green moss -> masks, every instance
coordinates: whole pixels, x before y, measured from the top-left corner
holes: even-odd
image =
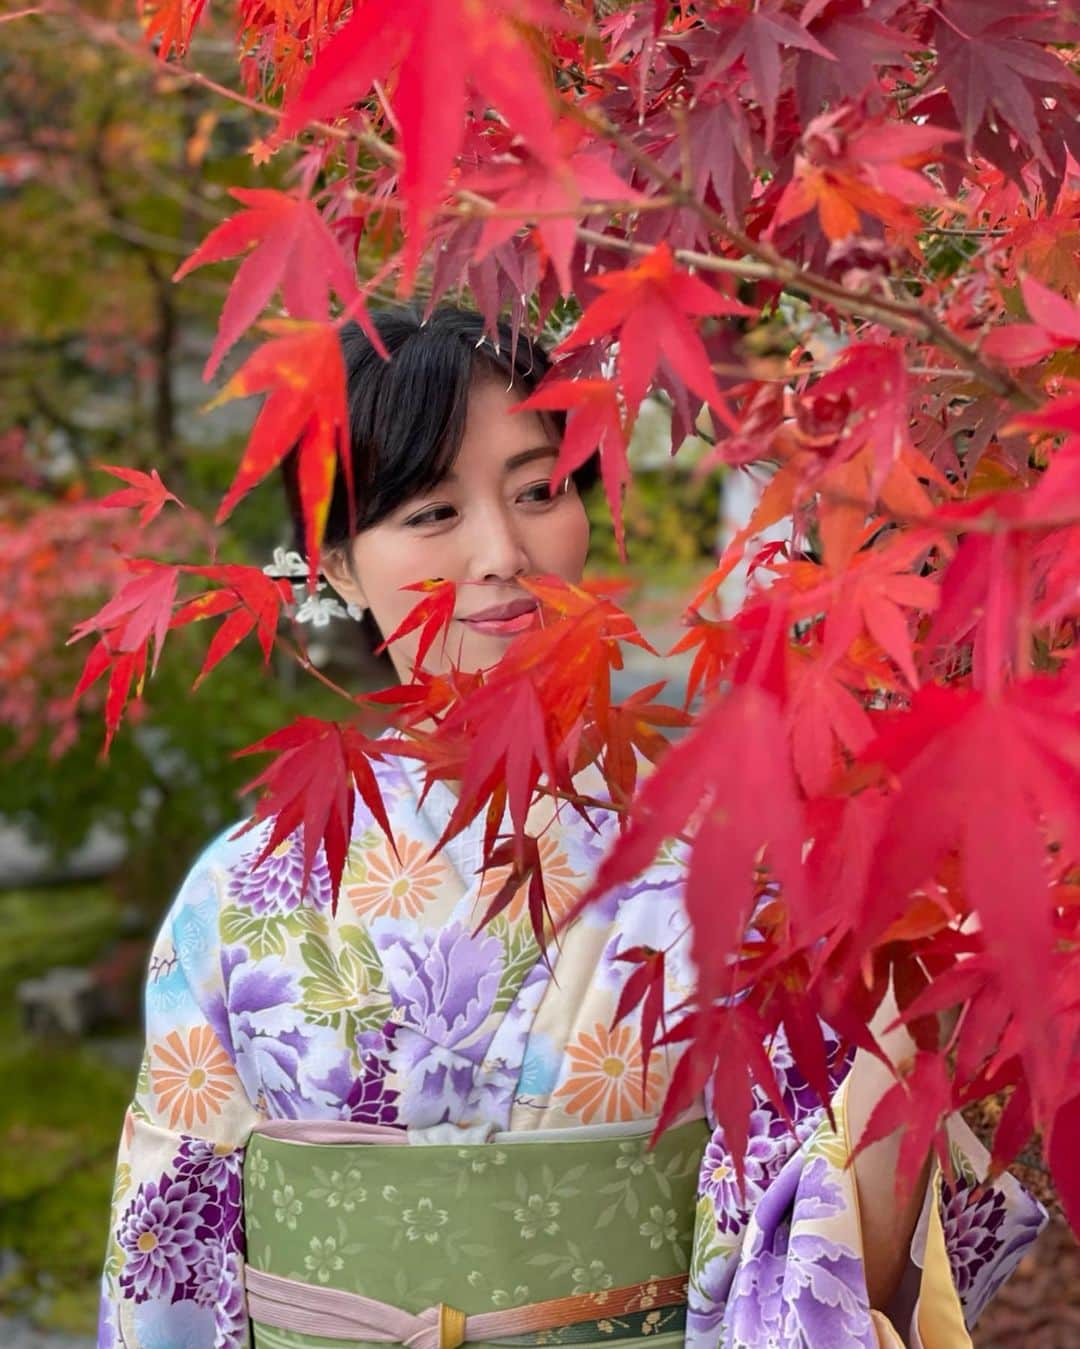
[[[84,1333],[92,1331],[96,1314],[97,1288],[107,1238],[108,1205],[123,1113],[132,1091],[131,1074],[104,1062],[88,1047],[31,1040],[20,1033],[13,991],[17,982],[56,964],[92,961],[116,930],[117,901],[101,886],[74,886],[0,894],[0,928],[6,936],[0,959],[0,1248],[15,1254],[14,1270],[0,1289],[2,1300],[23,1307],[44,1325]]]
[[[0,999],[13,993],[15,983],[58,965],[87,963],[95,958],[116,929],[118,917],[116,898],[103,885],[31,888],[0,894],[0,929],[5,935],[0,951]]]

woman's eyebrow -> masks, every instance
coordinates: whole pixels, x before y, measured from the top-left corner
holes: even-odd
[[[511,456],[504,462],[503,469],[504,473],[509,473],[522,466],[542,458],[556,458],[558,454],[558,447],[550,443],[521,451]],[[440,482],[451,482],[456,481],[457,476],[452,468],[441,477]]]
[[[509,472],[540,458],[557,457],[559,447],[547,444],[522,451],[509,457],[504,464],[504,471]]]

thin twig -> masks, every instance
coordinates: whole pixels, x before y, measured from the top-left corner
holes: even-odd
[[[358,701],[362,700],[362,695],[356,695],[349,692],[325,674],[317,667],[299,644],[278,633],[275,637],[275,644],[279,646],[307,672],[312,675],[328,689],[348,701],[355,707]]]

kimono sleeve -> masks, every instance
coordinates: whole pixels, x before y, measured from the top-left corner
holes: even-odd
[[[851,1150],[846,1118],[847,1060],[835,1059],[832,1070],[834,1131],[821,1104],[813,1105],[782,1043],[773,1058],[782,1090],[797,1127],[795,1138],[774,1107],[761,1097],[753,1113],[745,1162],[746,1190],[741,1196],[721,1129],[716,1129],[704,1155],[699,1185],[686,1340],[687,1349],[780,1349],[789,1345],[826,1349],[840,1345],[874,1349],[971,1349],[970,1327],[1046,1224],[1046,1211],[1007,1173],[989,1186],[980,1186],[990,1157],[958,1115],[947,1123],[955,1185],[949,1186],[936,1163],[911,1246],[912,1312],[901,1326],[869,1306],[863,1262],[859,1208],[854,1173],[845,1166]]]
[[[219,860],[223,835],[203,853],[187,877],[155,941],[150,958],[145,997],[146,1044],[134,1097],[124,1121],[114,1188],[98,1330],[98,1349],[210,1349],[239,1349],[249,1343],[243,1283],[242,1168],[244,1144],[260,1116],[240,1082],[223,1012],[214,864]]]

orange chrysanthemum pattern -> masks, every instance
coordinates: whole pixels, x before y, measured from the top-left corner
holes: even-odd
[[[150,1079],[158,1110],[162,1115],[169,1112],[169,1127],[174,1129],[181,1120],[187,1130],[197,1121],[203,1123],[218,1113],[235,1088],[236,1079],[232,1063],[211,1027],[205,1025],[189,1030],[186,1041],[179,1032],[173,1031],[162,1041],[152,1045]]]
[[[642,1064],[640,1044],[631,1026],[623,1023],[610,1030],[602,1023],[597,1023],[591,1032],[582,1033],[567,1049],[570,1070],[565,1081],[555,1092],[555,1096],[564,1100],[563,1107],[567,1115],[579,1117],[583,1123],[623,1121],[650,1115],[658,1110],[662,1094],[662,1077],[651,1062],[647,1073],[643,1102],[641,1075]]]
[[[438,858],[428,861],[428,848],[400,833],[395,837],[398,854],[397,858],[384,838],[378,847],[365,854],[366,880],[347,884],[343,888],[345,896],[358,917],[368,921],[383,916],[414,918],[435,898],[445,880],[444,863]]]
[[[550,834],[543,834],[538,841],[538,848],[548,904],[553,921],[557,924],[576,902],[583,888],[583,877],[571,867],[567,856]],[[510,873],[510,867],[496,867],[486,873],[477,898],[477,911],[483,915]],[[526,916],[528,911],[528,882],[520,887],[508,905],[502,912],[513,923]]]

